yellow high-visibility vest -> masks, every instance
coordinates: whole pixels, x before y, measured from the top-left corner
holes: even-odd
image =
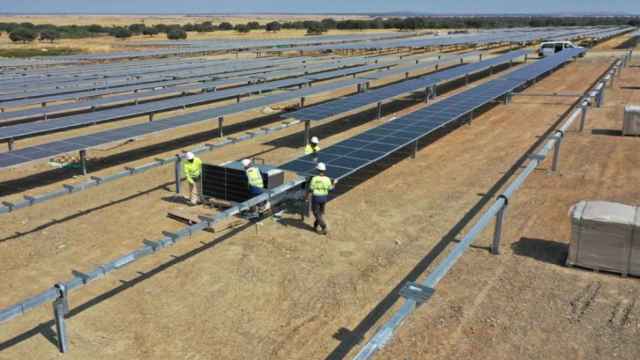
[[[201,173],[202,166],[202,162],[200,158],[195,157],[192,162],[187,160],[183,161],[183,172],[186,178],[189,183],[194,184],[196,178],[200,177]]]
[[[248,180],[249,185],[254,187],[263,188],[264,188],[264,185],[262,176],[258,168],[256,167],[251,167],[247,169],[246,168],[246,173]]]
[[[315,176],[311,179],[309,187],[310,190],[314,196],[326,196],[330,193],[328,192],[333,189],[333,184],[330,178],[326,176],[322,176],[318,175],[320,176]]]
[[[304,151],[305,153],[305,155],[307,155],[320,151],[320,149],[319,145],[316,145],[314,148],[311,144],[307,144]]]

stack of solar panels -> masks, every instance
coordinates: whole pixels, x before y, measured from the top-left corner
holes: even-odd
[[[307,155],[280,166],[284,170],[292,171],[304,176],[313,174],[317,161],[327,163],[327,175],[333,178],[338,179],[345,177],[364,167],[382,159],[392,153],[415,142],[429,134],[434,132],[486,105],[492,101],[511,92],[515,89],[540,76],[556,68],[585,50],[579,49],[568,49],[549,57],[527,66],[522,69],[443,100],[432,105],[394,120],[324,149],[313,155]]]

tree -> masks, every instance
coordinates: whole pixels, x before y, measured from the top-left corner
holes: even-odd
[[[266,31],[272,32],[276,32],[281,30],[282,26],[279,22],[275,21],[274,21],[266,24]]]
[[[319,35],[327,31],[327,30],[320,22],[312,21],[307,24],[307,35]]]
[[[38,34],[35,30],[28,28],[23,27],[19,27],[10,32],[9,37],[13,42],[31,42],[36,39]]]
[[[52,43],[56,40],[60,39],[61,35],[59,31],[52,29],[43,30],[40,34],[39,40],[42,41],[48,41]]]
[[[167,33],[167,38],[171,40],[183,40],[187,38],[187,32],[180,28],[171,28]]]
[[[219,29],[224,31],[233,30],[234,28],[232,24],[228,22],[223,22],[218,25]]]
[[[331,18],[326,18],[321,21],[322,25],[327,29],[336,29],[337,25],[337,21],[335,19]]]
[[[253,21],[249,22],[245,25],[251,30],[255,30],[260,29],[261,26],[260,26],[259,22]]]
[[[135,34],[142,34],[146,27],[145,24],[139,23],[137,24],[132,24],[128,26],[129,31]]]
[[[132,35],[131,31],[127,28],[123,27],[117,27],[119,28],[115,28],[112,33],[113,36],[119,39],[126,39],[131,37]]]
[[[249,33],[251,30],[247,25],[243,24],[237,24],[234,29],[240,33]]]
[[[161,32],[155,27],[146,27],[143,31],[143,35],[152,36],[159,34]]]

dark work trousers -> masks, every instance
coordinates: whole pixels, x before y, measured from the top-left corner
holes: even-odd
[[[327,200],[327,196],[312,196],[312,211],[315,218],[314,227],[316,230],[319,225],[323,230],[326,230],[327,226],[326,222],[324,220],[325,207]]]

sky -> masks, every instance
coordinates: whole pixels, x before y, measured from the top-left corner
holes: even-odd
[[[417,0],[325,0],[318,1],[300,0],[22,0],[18,1],[0,0],[0,13],[49,13],[53,12],[104,13],[207,13],[242,12],[248,13],[267,12],[336,13],[344,12],[351,13],[409,11],[417,12],[442,13],[516,13],[605,12],[619,12],[640,14],[640,0],[478,0],[433,1]]]

